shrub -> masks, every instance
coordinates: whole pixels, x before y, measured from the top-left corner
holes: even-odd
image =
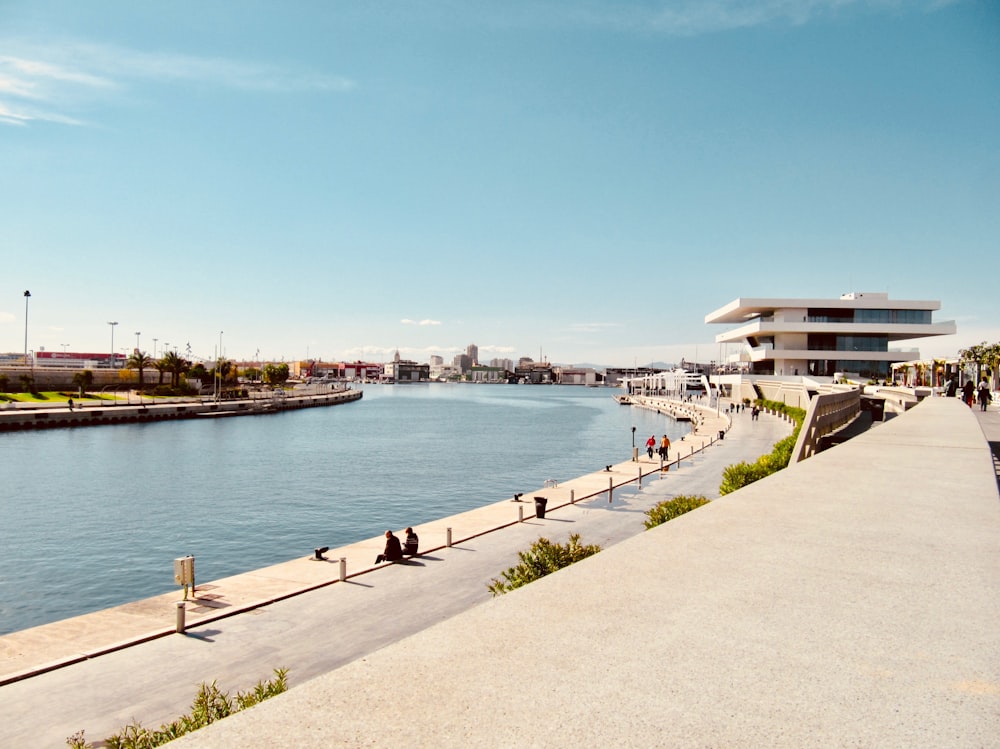
[[[723,471],[723,479],[719,491],[720,495],[728,494],[787,467],[790,461],[800,430],[805,418],[805,410],[778,402],[758,399],[757,405],[762,408],[769,409],[788,416],[796,423],[791,435],[775,443],[771,453],[762,456],[754,463],[743,462],[727,466]]]
[[[646,511],[647,520],[643,522],[646,529],[650,529],[706,504],[711,501],[702,495],[680,495],[672,499],[663,501]]]
[[[554,544],[544,537],[538,539],[528,551],[518,552],[520,563],[502,573],[503,580],[494,579],[488,588],[494,597],[500,595],[527,584],[548,574],[594,554],[602,549],[597,545],[580,545],[580,534],[571,534],[566,545]]]
[[[233,697],[219,689],[216,682],[201,685],[191,708],[191,712],[155,730],[145,729],[137,720],[123,727],[120,732],[107,738],[102,744],[110,749],[153,749],[177,738],[283,692],[287,690],[287,669],[274,669],[275,678],[265,682],[259,682],[248,692],[239,692]],[[86,741],[82,730],[67,738],[66,744],[73,749],[90,749],[92,745]]]

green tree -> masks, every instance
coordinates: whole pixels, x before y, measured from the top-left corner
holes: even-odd
[[[264,365],[264,380],[267,384],[274,385],[283,385],[288,379],[290,375],[287,363],[283,363],[278,365],[270,364]]]
[[[191,363],[179,355],[174,351],[170,351],[163,356],[162,360],[166,365],[166,370],[171,373],[171,387],[176,390],[180,382],[180,377],[189,371],[191,367]]]
[[[159,375],[158,386],[163,384],[164,375],[169,372],[168,366],[167,365],[163,358],[152,361],[153,368],[156,369]]]
[[[72,382],[73,386],[77,388],[81,394],[85,393],[92,388],[94,380],[94,373],[90,370],[83,370],[74,374]]]
[[[144,384],[144,371],[153,364],[153,359],[144,352],[138,350],[133,352],[126,362],[126,367],[130,369],[136,369],[138,373],[138,389],[141,394]]]

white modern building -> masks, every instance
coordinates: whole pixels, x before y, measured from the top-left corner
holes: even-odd
[[[890,300],[887,293],[847,293],[838,299],[739,298],[705,316],[705,323],[736,325],[730,330],[715,337],[719,344],[737,344],[741,352],[736,358],[754,375],[832,377],[836,373],[847,372],[866,378],[889,378],[892,363],[919,360],[919,351],[915,346],[889,347],[896,342],[909,342],[923,337],[954,334],[957,330],[954,321],[932,322],[932,313],[940,308],[940,301]]]

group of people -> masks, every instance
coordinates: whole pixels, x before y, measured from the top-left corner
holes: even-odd
[[[988,406],[992,399],[989,383],[986,377],[983,377],[977,388],[973,384],[972,380],[967,380],[962,387],[962,397],[965,403],[971,408],[975,397],[979,402],[981,411],[986,411]]]
[[[406,556],[415,556],[418,552],[418,537],[411,527],[405,528],[405,539],[402,544],[397,536],[394,535],[390,529],[385,532],[386,543],[383,553],[377,556],[375,563],[392,562],[400,561]]]
[[[671,443],[668,437],[664,434],[659,442],[659,446],[657,449],[657,442],[655,435],[651,435],[646,444],[648,457],[652,459],[655,450],[664,462],[668,459],[669,448]]]

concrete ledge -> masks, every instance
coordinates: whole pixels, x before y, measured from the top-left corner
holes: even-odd
[[[996,747],[1000,730],[1000,578],[1000,503],[989,448],[971,410],[955,399],[930,399],[885,425],[549,577],[432,627],[254,708],[174,742],[182,746],[368,746],[404,742],[420,746],[918,747]]]

